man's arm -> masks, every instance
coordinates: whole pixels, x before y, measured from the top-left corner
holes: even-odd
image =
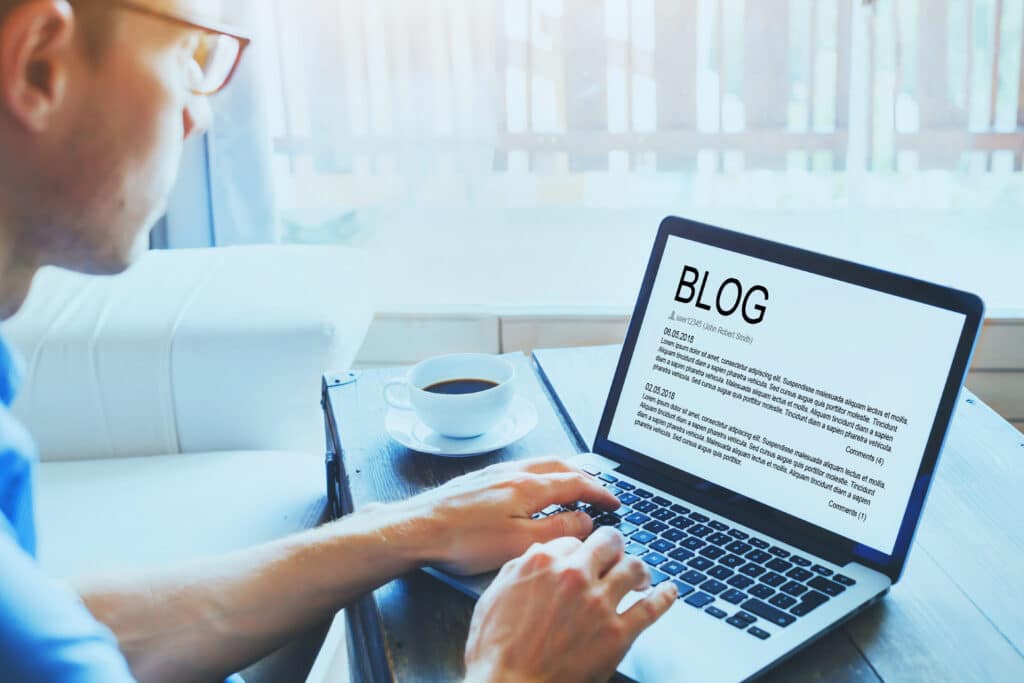
[[[553,459],[495,466],[454,480],[444,486],[402,503],[373,507],[314,530],[262,546],[159,575],[105,579],[78,584],[84,600],[91,613],[113,631],[135,676],[144,681],[210,681],[234,672],[281,645],[293,633],[319,621],[366,592],[421,565],[428,564],[467,574],[496,568],[534,544],[563,536],[586,537],[593,528],[588,515],[568,512],[536,521],[530,515],[550,504],[584,500],[609,509],[617,508],[618,501],[588,476]]]

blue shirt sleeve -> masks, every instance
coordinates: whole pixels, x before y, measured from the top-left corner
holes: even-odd
[[[15,541],[10,525],[0,515],[0,671],[3,679],[28,683],[60,681],[70,683],[120,683],[134,680],[111,632],[96,621],[69,587],[44,575],[34,561]]]

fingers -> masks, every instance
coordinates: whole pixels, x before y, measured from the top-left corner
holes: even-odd
[[[636,557],[626,556],[616,564],[605,574],[605,580],[612,596],[617,603],[630,591],[647,589],[651,584],[650,574],[646,564]]]
[[[617,498],[604,488],[593,478],[581,472],[569,472],[548,474],[539,477],[537,489],[539,498],[533,502],[535,508],[540,509],[553,503],[564,504],[579,501],[584,501],[602,509],[614,510],[622,505]]]
[[[622,558],[625,544],[621,533],[609,527],[602,527],[587,538],[580,549],[581,560],[584,566],[592,576],[598,578],[602,577]]]
[[[574,537],[563,536],[546,543],[537,542],[532,544],[519,558],[514,559],[503,566],[500,574],[505,575],[522,571],[530,572],[546,570],[558,559],[570,556],[581,547],[582,543],[579,539]]]
[[[629,634],[631,643],[644,630],[653,624],[671,608],[678,596],[678,592],[675,586],[670,582],[666,581],[658,586],[648,595],[634,604],[622,614],[622,618]]]
[[[565,512],[550,516],[540,520],[527,520],[527,524],[535,541],[543,542],[562,537],[572,537],[576,539],[586,538],[593,530],[593,523],[590,517],[582,512]]]

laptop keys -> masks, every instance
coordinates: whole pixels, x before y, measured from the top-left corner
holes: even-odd
[[[541,518],[577,508],[594,518],[595,526],[613,526],[629,538],[625,553],[641,557],[648,564],[653,586],[672,579],[681,599],[720,620],[728,616],[725,611],[712,605],[717,595],[728,604],[741,604],[742,610],[724,620],[762,640],[769,638],[770,633],[754,625],[758,616],[783,628],[793,622],[795,617],[804,616],[857,582],[853,579],[790,552],[682,505],[606,473],[584,470],[602,481],[622,504],[634,508],[625,518],[578,503],[568,506],[550,505],[534,517]]]
[[[703,608],[715,600],[713,596],[703,592],[696,592],[685,599],[684,602],[698,608]]]
[[[651,585],[656,586],[665,581],[670,577],[660,571],[653,569],[649,569],[649,573],[651,577]]]
[[[795,620],[794,616],[778,609],[756,598],[751,598],[741,605],[742,609],[762,618],[778,626],[785,627],[793,623]]]
[[[678,580],[673,580],[672,582],[677,589],[678,595],[677,599],[681,599],[684,598],[695,590],[693,586]]]
[[[625,520],[633,524],[642,525],[650,521],[650,517],[647,516],[639,512],[634,512],[626,516]]]
[[[680,576],[681,580],[692,585],[698,585],[707,580],[707,577],[699,572],[694,570],[690,570]]]
[[[692,537],[687,537],[680,545],[691,550],[698,550],[706,544],[706,543],[698,538]]]
[[[680,529],[685,529],[693,525],[695,522],[687,517],[679,516],[669,521],[669,525],[675,528]]]
[[[763,563],[771,559],[771,555],[761,550],[753,550],[746,555],[746,559],[752,562]]]
[[[707,573],[714,578],[724,581],[733,575],[733,571],[719,564],[709,569]]]
[[[711,559],[716,559],[726,554],[724,550],[721,547],[709,545],[699,551],[699,554]]]
[[[656,520],[654,520],[647,523],[643,526],[644,529],[653,533],[660,533],[668,528],[664,523]]]
[[[823,577],[816,577],[807,582],[810,587],[819,590],[829,596],[837,596],[845,590],[845,587],[833,581],[831,581]]]
[[[804,616],[826,602],[829,598],[825,595],[812,590],[804,596],[799,603],[790,609],[791,614],[799,617]]]
[[[775,572],[784,573],[794,567],[791,563],[779,558],[775,558],[766,563],[766,567]]]
[[[639,556],[644,554],[648,552],[647,547],[639,543],[631,542],[626,545],[625,549],[625,553],[629,555],[635,556]]]
[[[627,536],[637,530],[639,528],[634,525],[624,521],[615,525],[615,528],[620,531],[623,536]]]
[[[655,552],[648,552],[642,556],[642,560],[646,563],[651,566],[656,566],[667,561],[667,558]]]
[[[720,563],[728,567],[733,568],[737,567],[745,563],[745,560],[737,555],[730,554],[720,559]]]
[[[706,558],[700,557],[696,557],[687,562],[688,566],[698,570],[703,571],[709,568],[715,564]]]
[[[725,622],[742,630],[746,630],[750,626],[756,621],[756,617],[744,611],[740,611],[725,621]]]
[[[759,576],[767,571],[764,567],[754,563],[748,563],[739,570],[741,573],[751,577],[755,577]]]
[[[781,609],[787,609],[797,603],[796,599],[788,595],[781,593],[779,593],[767,601],[772,605]]]
[[[755,582],[752,579],[746,576],[737,574],[730,578],[726,583],[729,585],[739,589],[745,589]]]
[[[648,500],[641,500],[633,504],[633,509],[640,512],[645,513],[649,513],[658,508],[653,503]]]
[[[671,574],[679,574],[686,571],[686,567],[679,562],[673,560],[661,565],[659,569],[664,572]]]
[[[781,591],[789,595],[795,596],[799,596],[808,591],[808,587],[803,584],[792,580],[781,587]]]
[[[740,555],[744,555],[752,550],[752,546],[741,541],[734,541],[724,547],[731,553]]]
[[[694,553],[688,549],[682,548],[677,548],[669,553],[668,556],[672,559],[680,561],[685,561],[693,557]]]
[[[663,539],[657,539],[649,544],[649,547],[654,550],[661,553],[666,553],[675,548],[674,544]]]
[[[799,567],[795,567],[785,575],[796,581],[803,582],[815,575],[811,572]]]
[[[732,539],[728,536],[720,532],[717,532],[707,537],[707,540],[711,543],[713,543],[720,546],[729,543]]]
[[[630,537],[632,541],[639,543],[646,544],[658,537],[656,535],[647,531],[641,530],[636,532]]]

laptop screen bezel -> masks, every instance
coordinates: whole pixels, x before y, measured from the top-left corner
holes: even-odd
[[[985,310],[981,299],[973,294],[771,241],[677,217],[667,217],[660,226],[614,376],[592,450],[665,484],[663,488],[766,534],[841,565],[854,560],[887,574],[895,584],[900,577],[974,348]],[[670,237],[682,238],[965,315],[964,322],[921,461],[892,554],[887,554],[805,521],[609,440],[609,431],[664,251]]]

